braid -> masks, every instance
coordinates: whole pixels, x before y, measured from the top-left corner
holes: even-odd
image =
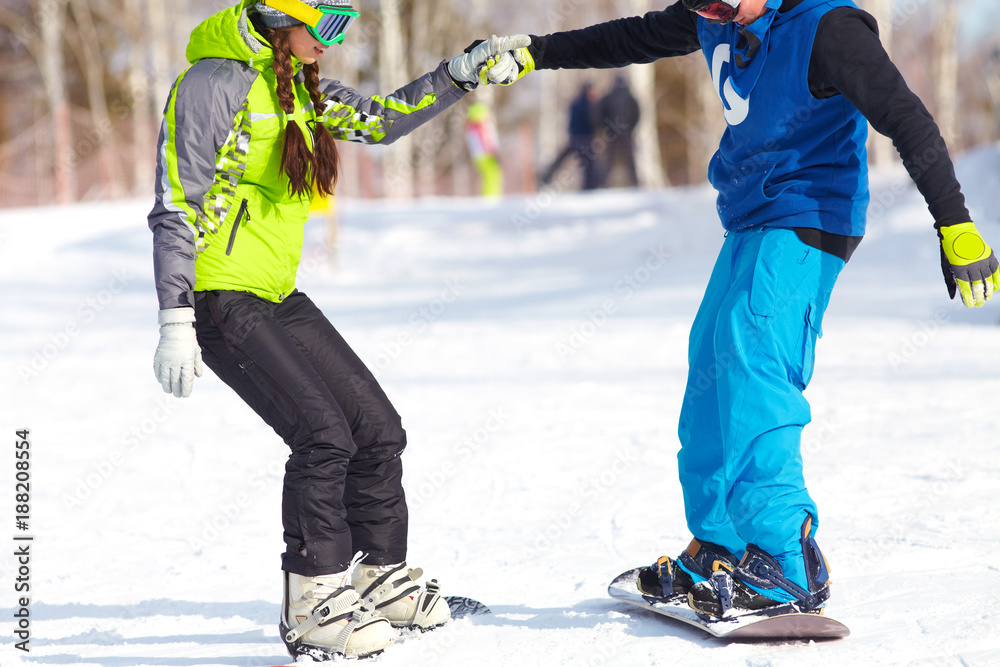
[[[294,92],[292,82],[293,73],[292,69],[289,44],[287,31],[275,30],[271,35],[274,57],[272,67],[276,75],[277,83],[277,94],[281,108],[287,114],[291,114],[294,110]]]
[[[336,142],[326,126],[320,119],[313,124],[314,143],[313,160],[316,187],[319,193],[324,196],[332,196],[338,178],[339,166],[339,154]],[[317,117],[322,117],[325,103],[319,88],[319,68],[317,63],[304,66],[304,71],[306,88],[313,103],[315,113]]]
[[[285,135],[281,158],[281,167],[289,180],[289,191],[291,195],[301,197],[311,195],[314,157],[298,124],[294,121],[286,122]],[[295,109],[295,98],[292,80],[293,74],[290,49],[288,39],[290,29],[275,29],[267,36],[272,46],[274,53],[273,69],[276,75],[278,100],[282,110],[287,114],[292,114]]]

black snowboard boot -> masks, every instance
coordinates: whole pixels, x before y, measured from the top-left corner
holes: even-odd
[[[713,572],[720,569],[732,571],[737,565],[738,559],[724,547],[713,543],[693,539],[686,549],[676,560],[663,555],[655,564],[641,570],[638,576],[637,585],[642,594],[652,598],[665,599],[677,596],[686,596],[696,583],[707,580]]]
[[[731,608],[742,613],[757,611],[783,603],[756,592],[740,579],[725,571],[718,571],[708,580],[698,583],[691,588],[688,595],[689,606],[701,613],[721,617]]]
[[[722,616],[730,609],[740,612],[751,612],[783,604],[790,605],[800,612],[812,612],[823,608],[830,595],[830,582],[827,564],[813,536],[812,521],[809,517],[803,524],[801,541],[806,574],[809,579],[807,591],[785,577],[781,567],[775,558],[754,545],[748,545],[746,553],[735,570],[714,572],[707,581],[697,583],[690,589],[688,597],[689,605],[698,612],[715,616]]]

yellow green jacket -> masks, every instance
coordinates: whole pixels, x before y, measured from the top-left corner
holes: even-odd
[[[285,128],[291,121],[299,124],[308,140],[312,136],[307,124],[315,119],[325,124],[337,139],[366,143],[390,144],[452,105],[466,94],[449,76],[446,63],[387,96],[366,97],[335,80],[320,80],[326,109],[314,110],[300,74],[295,78],[295,110],[285,115],[277,99],[272,50],[248,17],[255,0],[246,0],[205,20],[192,32],[186,55],[191,65],[174,83],[166,105],[157,147],[156,201],[147,219],[154,236],[154,273],[160,309],[194,305],[193,291],[222,290],[246,291],[277,303],[293,292],[311,200],[288,195],[288,179],[279,166]],[[293,57],[293,65],[298,73],[302,64]]]

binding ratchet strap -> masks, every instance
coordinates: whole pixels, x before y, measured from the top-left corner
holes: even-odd
[[[662,590],[662,597],[668,597],[673,595],[673,564],[671,559],[667,556],[661,556],[656,563],[656,569]]]
[[[371,619],[371,613],[358,608],[352,615],[352,618],[343,628],[337,637],[336,644],[334,651],[342,655],[346,655],[348,642],[352,633],[365,621]]]
[[[718,596],[721,610],[720,616],[723,615],[732,608],[734,585],[732,578],[726,570],[718,570],[713,572],[710,581]]]
[[[437,599],[441,597],[439,592],[440,587],[436,579],[432,579],[425,584],[426,589],[420,596],[415,614],[412,623],[420,627],[425,627],[424,623],[427,618]]]
[[[317,626],[324,625],[334,621],[344,611],[354,606],[357,601],[356,593],[352,595],[340,595],[345,591],[354,592],[346,587],[333,593],[315,607],[307,619],[287,633],[285,637],[285,642],[292,643]]]
[[[712,571],[715,572],[724,570],[730,573],[734,572],[733,566],[726,562],[722,560],[714,560],[712,566]]]
[[[407,566],[403,563],[385,572],[368,587],[362,594],[364,606],[372,609],[385,606],[401,599],[417,591],[421,588],[412,582],[422,576],[423,570],[419,568],[411,569],[404,574],[400,572]],[[397,591],[397,587],[401,589]]]
[[[802,588],[783,576],[780,567],[772,557],[751,547],[747,552],[739,568],[755,578],[750,580],[759,586],[766,585],[778,588],[795,598],[798,602],[801,610],[809,611],[817,608],[829,598],[829,588],[825,587],[816,592],[812,592]]]

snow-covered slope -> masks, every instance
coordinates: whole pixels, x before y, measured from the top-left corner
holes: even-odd
[[[827,315],[812,387],[813,422],[803,436],[808,483],[822,513],[819,539],[833,567],[834,596],[829,613],[852,627],[850,639],[824,644],[725,645],[607,599],[606,583],[623,570],[681,550],[688,541],[675,465],[676,423],[685,377],[687,332],[722,238],[708,188],[582,194],[551,192],[489,205],[472,199],[342,203],[337,266],[326,253],[322,223],[309,225],[300,282],[378,376],[403,418],[410,444],[404,459],[411,512],[410,562],[442,581],[444,592],[483,599],[497,614],[475,624],[465,621],[393,647],[371,665],[603,665],[1000,664],[1000,507],[996,493],[1000,470],[1000,302],[972,312],[946,297],[930,215],[904,173],[876,174],[870,233],[842,276]],[[6,450],[0,476],[8,527],[0,558],[0,663],[130,667],[142,665],[277,665],[289,662],[275,631],[280,591],[280,482],[286,447],[209,371],[186,401],[164,395],[150,371],[157,335],[146,200],[121,203],[0,212],[0,286],[3,292],[0,400]],[[987,238],[1000,245],[1000,150],[988,146],[963,157],[959,171],[976,221]],[[17,546],[26,534],[30,542],[31,653],[15,649]],[[15,430],[31,429],[31,518],[28,532],[15,528]]]

